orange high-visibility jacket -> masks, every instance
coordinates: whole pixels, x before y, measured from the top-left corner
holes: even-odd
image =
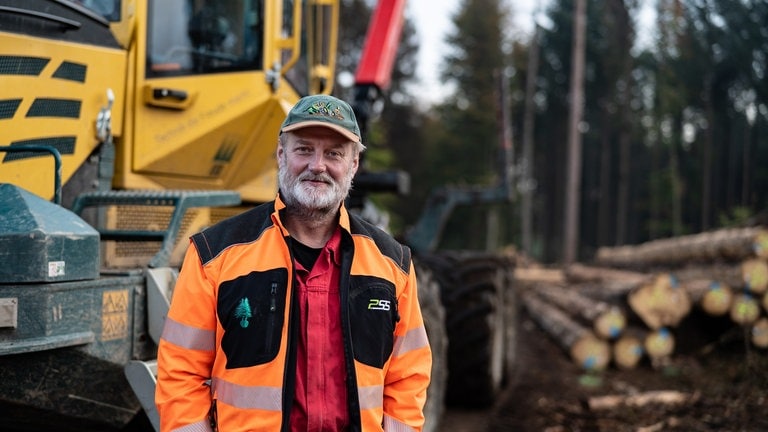
[[[156,400],[163,431],[288,431],[291,405],[294,397],[296,310],[294,295],[294,266],[290,251],[288,234],[279,217],[284,205],[278,197],[274,202],[265,204],[219,223],[193,236],[177,282],[159,346]],[[423,410],[431,368],[431,354],[418,302],[416,278],[409,250],[379,229],[350,213],[342,205],[339,218],[342,229],[341,262],[341,319],[347,368],[348,410],[352,431],[420,431],[424,421]]]

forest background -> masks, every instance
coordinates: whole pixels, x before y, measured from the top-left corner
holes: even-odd
[[[510,28],[512,10],[507,0],[460,0],[445,42],[450,51],[440,62],[439,77],[454,90],[440,101],[425,108],[420,102],[416,71],[420,46],[414,22],[407,18],[390,85],[367,135],[366,169],[377,171],[399,169],[411,175],[411,192],[407,195],[378,194],[373,200],[390,215],[390,230],[400,236],[419,219],[430,192],[447,185],[495,187],[509,174],[513,200],[508,203],[457,208],[448,223],[440,243],[440,249],[480,249],[512,246],[545,263],[563,261],[567,197],[575,198],[578,210],[576,259],[588,262],[599,247],[629,244],[726,227],[768,223],[768,0],[656,0],[656,26],[647,46],[637,47],[639,0],[586,0],[585,23],[582,112],[578,122],[580,167],[575,195],[569,189],[569,124],[575,20],[577,0],[551,0],[543,12],[548,22],[524,39]],[[355,73],[372,5],[366,0],[345,0],[342,7],[338,65],[339,77]],[[339,79],[333,93],[347,100],[354,99],[348,80]]]

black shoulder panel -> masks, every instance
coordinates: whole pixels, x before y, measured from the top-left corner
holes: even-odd
[[[411,260],[411,250],[406,246],[398,242],[390,235],[374,225],[366,221],[354,213],[350,213],[350,224],[352,235],[359,235],[371,238],[380,250],[382,254],[390,258],[399,265],[399,266],[405,273],[409,273]]]
[[[274,208],[274,202],[269,202],[222,221],[192,236],[191,239],[195,244],[203,264],[208,262],[228,247],[235,244],[246,243],[256,240],[267,229],[273,225],[270,216]]]

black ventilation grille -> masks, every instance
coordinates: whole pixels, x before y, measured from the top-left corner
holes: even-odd
[[[87,66],[82,64],[65,61],[58,68],[54,73],[52,77],[56,78],[74,81],[84,83],[85,81]]]
[[[80,115],[81,101],[77,100],[61,99],[37,98],[32,104],[27,114],[27,117],[52,117],[75,118],[79,118]]]
[[[76,138],[75,136],[64,136],[60,137],[41,138],[19,141],[12,143],[11,146],[38,145],[44,145],[53,147],[57,149],[61,155],[69,155],[74,153]],[[49,153],[43,152],[28,152],[8,152],[3,159],[3,163],[18,160],[39,157],[45,157],[49,156]]]
[[[29,75],[36,76],[40,74],[43,69],[51,59],[45,58],[1,55],[0,58],[0,75]]]
[[[9,99],[7,100],[0,100],[0,119],[9,119],[13,117],[21,102],[21,99]]]

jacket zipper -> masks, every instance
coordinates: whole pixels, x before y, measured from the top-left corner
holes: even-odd
[[[274,327],[275,327],[275,313],[277,309],[276,300],[277,291],[278,287],[278,283],[273,281],[271,285],[270,302],[269,311],[271,316],[270,316],[268,332],[267,339],[267,345],[270,349],[272,348]]]

